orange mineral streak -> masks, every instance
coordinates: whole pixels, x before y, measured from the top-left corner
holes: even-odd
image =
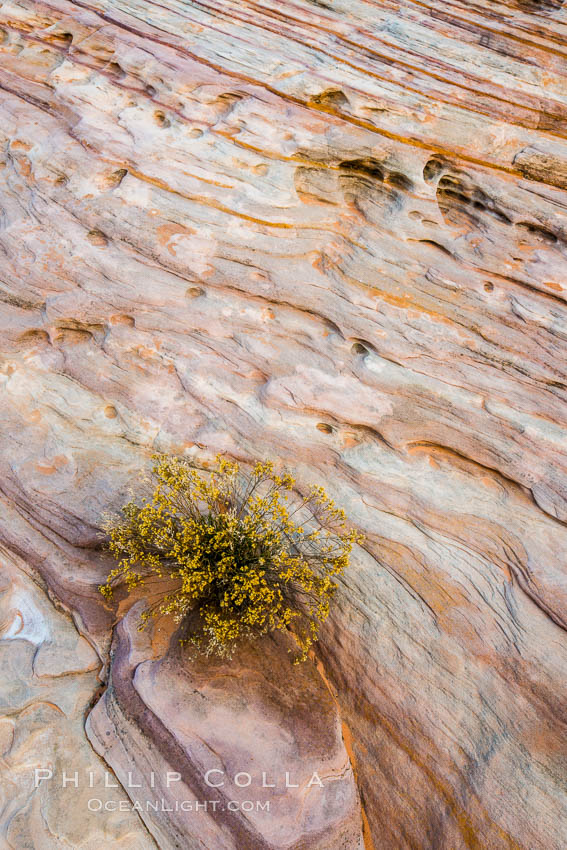
[[[67,457],[63,455],[56,455],[51,461],[47,460],[36,463],[36,469],[43,475],[51,475],[58,472],[70,462]]]
[[[325,105],[284,92],[266,81],[262,81],[261,88],[285,102],[307,109],[312,109],[332,117],[338,122],[343,122],[367,130],[380,137],[399,142],[420,149],[448,156],[457,154],[462,161],[492,169],[519,177],[523,176],[519,170],[510,165],[471,156],[467,148],[455,145],[452,149],[431,143],[427,140],[408,136],[390,131],[362,118]],[[223,66],[189,50],[175,39],[154,35],[152,40],[165,46],[172,46],[194,61],[221,74],[225,73]],[[256,88],[260,85],[257,80],[244,73],[231,69],[231,78]],[[120,28],[121,22],[106,12],[102,17]],[[87,3],[76,3],[82,7],[94,12],[99,12]],[[273,226],[292,226],[290,225],[276,224],[258,221]],[[151,178],[146,178],[148,182],[152,182]]]
[[[470,801],[466,810],[458,802],[450,785],[440,779],[438,774],[414,748],[411,741],[403,736],[403,724],[396,726],[382,713],[362,696],[359,710],[369,724],[380,728],[423,774],[425,778],[446,804],[459,830],[463,844],[469,850],[486,850],[487,846],[505,847],[509,850],[526,850],[510,834],[493,821],[482,807],[479,798],[471,790],[469,793]],[[492,836],[493,844],[486,844],[483,836],[487,833]]]
[[[353,738],[350,730],[345,720],[341,718],[341,726],[343,742],[351,764],[356,783],[357,781],[356,757],[354,750]],[[315,654],[312,649],[309,654],[310,659],[314,662],[317,670],[320,676],[327,688],[335,704],[340,718],[341,714],[341,707],[338,700],[336,691],[330,682],[326,674],[323,663]],[[363,828],[363,837],[365,850],[375,850],[368,820],[364,807],[361,801],[361,813]]]
[[[197,231],[193,228],[174,223],[168,223],[159,226],[156,231],[159,244],[162,246],[167,246],[169,253],[175,256],[176,255],[175,244],[170,244],[172,239],[178,236],[190,236],[195,235]]]

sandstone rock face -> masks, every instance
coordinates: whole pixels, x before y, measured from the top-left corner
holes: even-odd
[[[2,576],[34,575],[74,620],[38,601],[53,638],[7,640],[9,675],[0,739],[9,749],[17,712],[38,701],[60,706],[37,720],[49,751],[62,738],[79,759],[96,761],[81,722],[106,679],[115,613],[102,606],[97,589],[109,566],[98,535],[102,512],[118,506],[155,449],[210,457],[221,450],[243,461],[275,456],[294,468],[298,481],[323,483],[368,537],[353,561],[317,651],[322,671],[336,697],[362,808],[365,848],[509,848],[561,850],[567,845],[565,770],[567,435],[566,427],[567,251],[567,17],[559,2],[442,3],[438,0],[236,0],[41,2],[8,0],[0,5],[1,416],[0,538],[9,553]],[[206,671],[187,670],[165,645],[130,647],[131,624],[119,610],[109,679],[124,682],[130,702],[112,684],[89,718],[89,739],[122,781],[141,764],[170,764],[172,751],[201,771],[193,737],[231,749],[239,728],[230,683],[217,690]],[[48,808],[69,798],[50,789],[52,804],[11,778],[16,789],[2,826],[10,846],[166,846],[225,847],[308,846],[335,829],[356,849],[358,806],[353,790],[276,836],[284,819],[202,818],[207,837],[199,844],[186,818],[90,815],[80,803],[81,837],[70,824],[56,827]],[[259,710],[247,659],[241,661],[245,716],[272,716],[282,772],[302,716],[278,697],[273,716]],[[317,691],[329,719],[329,771],[347,765],[327,698]],[[221,727],[214,731],[196,721],[194,686]],[[30,757],[12,746],[6,758],[12,777]]]
[[[95,749],[103,756],[126,786],[133,766],[141,780],[139,789],[130,790],[160,848],[217,848],[221,850],[296,848],[300,850],[363,850],[358,795],[335,704],[313,664],[292,671],[282,639],[268,638],[244,649],[234,661],[189,660],[174,634],[164,656],[162,629],[157,629],[157,647],[138,633],[139,612],[136,605],[117,628],[109,687],[88,718],[87,730]],[[156,813],[145,805],[147,800],[165,800],[172,814]],[[151,788],[151,776],[156,777],[157,787]],[[153,742],[149,752],[144,740]]]
[[[88,802],[90,798],[127,804],[129,799],[121,788],[104,788],[105,765],[90,748],[83,731],[84,718],[96,689],[100,663],[95,651],[64,614],[55,610],[21,561],[1,551],[0,624],[0,761],[2,776],[0,795],[0,833],[3,847],[19,850],[70,847],[87,850],[103,847],[115,847],[121,850],[151,850],[157,845],[141,826],[137,814],[127,810],[89,816]]]

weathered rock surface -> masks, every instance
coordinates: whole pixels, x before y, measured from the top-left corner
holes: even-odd
[[[268,638],[246,648],[234,661],[189,660],[174,633],[169,644],[158,628],[156,645],[138,631],[137,605],[117,627],[109,687],[89,716],[87,730],[94,747],[108,762],[124,785],[140,785],[130,791],[160,848],[217,848],[221,850],[275,850],[280,847],[301,850],[363,850],[360,811],[352,768],[342,738],[342,731],[334,700],[312,664],[294,670],[282,639]],[[165,800],[169,814],[154,811],[156,800]],[[140,781],[127,782],[133,772]]]
[[[567,842],[566,752],[565,748],[567,481],[566,389],[567,277],[566,13],[559,2],[442,3],[437,0],[278,0],[30,2],[0,5],[1,249],[1,540],[35,569],[106,662],[114,614],[101,605],[96,588],[108,568],[97,534],[102,511],[117,506],[153,449],[214,455],[219,449],[244,460],[271,455],[294,467],[301,482],[323,482],[366,535],[317,650],[352,738],[349,747],[364,811],[366,847],[563,850]],[[149,744],[130,720],[123,731],[133,763]],[[139,687],[170,670],[140,657]],[[151,713],[168,719],[175,738],[178,718],[154,703]],[[212,818],[210,828],[238,843],[231,828]],[[77,721],[68,746],[88,747]],[[107,758],[127,772],[127,751]],[[101,820],[92,814],[88,828],[95,836]]]
[[[64,614],[56,611],[21,561],[1,550],[0,623],[0,769],[0,831],[2,847],[18,850],[70,847],[85,850],[114,846],[123,850],[151,850],[157,846],[140,824],[137,814],[125,809],[89,815],[89,799],[129,804],[127,796],[119,787],[105,788],[105,764],[92,751],[84,734],[84,717],[100,685],[97,674],[101,664],[95,651]]]

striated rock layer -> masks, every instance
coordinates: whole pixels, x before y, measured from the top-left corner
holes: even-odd
[[[558,0],[475,3],[462,0],[230,0],[7,1],[0,4],[0,161],[1,540],[20,571],[23,562],[75,622],[45,608],[66,648],[64,659],[8,632],[22,684],[7,689],[8,717],[37,700],[35,677],[54,676],[73,705],[41,727],[51,747],[60,736],[81,755],[89,748],[80,720],[99,688],[91,646],[107,668],[115,612],[102,606],[96,587],[109,569],[97,535],[102,512],[117,506],[154,449],[210,457],[220,450],[245,461],[272,456],[295,468],[300,484],[322,482],[368,537],[347,575],[318,649],[320,667],[337,699],[363,811],[365,848],[564,850],[567,840],[565,721],[567,492],[566,370],[567,310],[567,15]],[[124,680],[191,761],[185,734],[202,728],[171,708],[190,685],[168,660],[146,650]],[[111,686],[88,721],[92,741],[122,778],[148,748],[167,761],[156,730],[148,735]],[[154,839],[134,813],[111,825],[81,808],[81,827],[96,845],[151,847]],[[4,810],[2,824],[9,847],[29,847],[38,809],[24,785],[16,821]],[[307,841],[312,822],[275,839],[276,820],[259,826],[254,840],[271,847]],[[356,822],[358,802],[321,808],[319,830]],[[211,818],[208,834],[246,850],[236,819]],[[84,845],[44,813],[49,828],[36,846]],[[239,732],[223,692],[214,708],[225,744]],[[286,740],[301,719],[282,702],[275,738]],[[171,817],[149,829],[164,842],[190,826]],[[124,621],[115,629],[115,660],[129,658]],[[10,771],[28,765],[26,753],[12,747]],[[72,641],[81,641],[77,667],[65,668]],[[328,757],[345,760],[336,735]],[[96,740],[103,727],[112,740],[105,748]],[[11,719],[0,734],[9,747]],[[358,826],[346,841],[356,848]]]
[[[352,769],[343,741],[335,703],[313,665],[302,665],[292,678],[285,643],[270,637],[244,649],[233,662],[189,661],[175,634],[164,655],[162,628],[157,628],[157,646],[137,634],[138,606],[117,626],[109,687],[88,718],[87,731],[96,751],[103,756],[127,787],[133,764],[141,781],[130,791],[160,848],[185,848],[225,850],[288,848],[295,850],[363,850],[360,810]],[[155,813],[145,805],[150,800],[165,800],[171,814]]]
[[[0,833],[3,847],[18,850],[70,847],[82,850],[110,847],[120,850],[155,850],[157,844],[140,827],[138,816],[130,810],[127,796],[112,778],[105,782],[106,766],[93,752],[84,736],[83,723],[98,685],[96,673],[100,665],[95,651],[63,614],[55,610],[24,564],[16,558],[0,550],[1,581],[0,588],[0,763],[2,782],[0,789]],[[102,805],[110,802],[113,810],[101,815],[89,814],[89,799],[100,800]]]

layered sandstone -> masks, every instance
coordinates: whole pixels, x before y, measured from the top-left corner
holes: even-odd
[[[127,788],[134,770],[140,782],[132,780],[130,794],[160,848],[287,850],[363,850],[360,807],[351,764],[343,742],[341,725],[333,698],[313,664],[291,671],[288,647],[281,637],[268,637],[244,649],[230,662],[191,658],[165,623],[154,630],[153,640],[138,631],[140,606],[134,606],[116,629],[109,686],[89,716],[86,730],[94,748],[109,764]],[[165,800],[168,814],[147,807],[146,800]]]
[[[0,5],[1,271],[1,539],[6,549],[3,576],[16,564],[43,599],[41,616],[67,648],[61,657],[48,648],[34,659],[34,641],[7,631],[20,684],[6,690],[7,743],[15,713],[44,700],[60,707],[67,720],[42,723],[48,749],[63,736],[69,750],[97,758],[84,735],[84,716],[108,681],[109,653],[126,627],[120,612],[104,607],[96,588],[110,566],[100,547],[101,514],[118,506],[155,449],[212,458],[220,450],[245,461],[274,456],[293,468],[299,481],[323,483],[365,534],[318,648],[319,668],[335,694],[360,798],[367,848],[513,848],[562,850],[566,843],[565,753],[567,438],[565,425],[567,309],[566,15],[559,2],[441,2],[437,0],[236,0],[40,2],[8,0]],[[190,760],[172,708],[183,688],[166,654],[139,656],[126,680]],[[99,752],[126,775],[146,746],[167,762],[167,752],[131,717],[106,729],[112,742]],[[135,816],[105,826],[82,808],[81,830],[98,847],[101,827],[120,846],[150,846],[168,827]],[[33,799],[25,787],[17,821],[4,806],[2,833],[13,848],[30,846]],[[322,831],[358,813],[358,801],[328,809]],[[223,711],[223,736],[235,736],[228,695],[220,693],[211,715]],[[158,667],[171,683],[171,705],[152,703]],[[277,734],[290,736],[299,718],[281,702]],[[238,845],[238,826],[212,817],[210,828]],[[28,754],[15,748],[5,757],[12,772],[28,767]],[[49,828],[37,847],[75,839],[53,833],[52,818],[42,816]],[[110,689],[88,723],[104,724],[103,708],[119,698]],[[343,751],[336,735],[328,750],[339,762]],[[258,839],[271,846],[270,824]]]

